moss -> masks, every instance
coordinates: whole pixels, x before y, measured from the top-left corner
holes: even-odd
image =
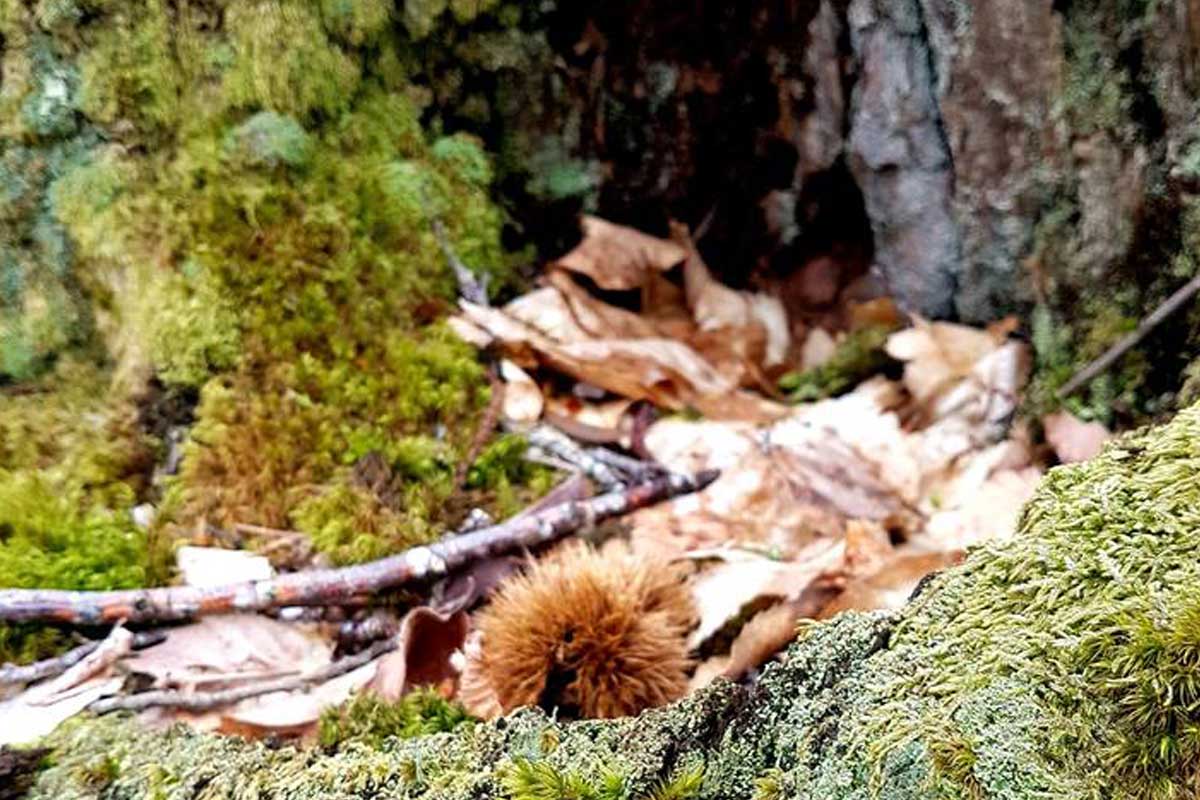
[[[259,0],[254,2],[232,4],[226,11],[225,25],[229,33],[234,62],[224,76],[223,90],[227,104],[235,108],[262,108],[303,118],[312,113],[336,114],[347,107],[361,79],[361,69],[355,58],[329,39],[312,4],[295,0]]]
[[[13,394],[0,394],[0,586],[84,589],[128,588],[159,583],[168,578],[169,542],[158,532],[136,527],[129,511],[145,487],[157,443],[140,430],[131,400],[111,385],[111,373],[93,364],[71,359],[60,362],[54,371]],[[0,626],[0,660],[27,660],[48,655],[69,641],[52,630],[33,626]]]
[[[147,765],[157,764],[180,779],[166,796],[183,798],[201,780],[212,797],[236,796],[248,787],[288,787],[289,797],[364,796],[382,791],[401,798],[464,798],[549,789],[589,797],[617,774],[632,797],[645,797],[684,774],[700,798],[750,798],[755,792],[848,800],[929,798],[1135,798],[1185,796],[1195,778],[1194,677],[1198,650],[1200,567],[1193,558],[1200,534],[1200,510],[1193,478],[1200,465],[1200,408],[1184,412],[1167,427],[1117,439],[1092,463],[1052,469],[1025,510],[1016,539],[974,550],[963,565],[940,574],[904,609],[893,614],[847,614],[805,627],[782,663],[769,668],[751,693],[720,683],[672,706],[622,720],[560,724],[530,709],[463,732],[383,742],[378,750],[348,745],[332,755],[316,755],[191,733],[162,736],[114,719],[72,723],[53,737],[55,765],[40,775],[33,797],[95,797],[78,773],[100,753],[110,753],[121,766],[107,796],[142,796],[148,790]]]
[[[233,129],[226,138],[226,148],[234,160],[251,167],[264,167],[269,169],[284,165],[294,168],[300,168],[307,164],[312,156],[312,141],[306,132],[294,118],[271,111],[260,111]]]
[[[872,326],[849,332],[838,345],[831,358],[823,365],[801,372],[786,375],[780,381],[780,388],[788,393],[788,399],[793,402],[809,402],[837,395],[849,390],[866,378],[884,368],[890,361],[884,349],[890,329],[879,326]]]
[[[447,701],[432,690],[417,690],[408,694],[393,703],[369,694],[359,695],[341,706],[327,710],[321,716],[318,736],[320,745],[331,752],[354,741],[377,749],[390,737],[409,738],[452,731],[473,724],[473,719],[457,704]]]
[[[144,136],[153,137],[171,131],[178,123],[181,107],[180,97],[183,72],[171,40],[171,23],[168,9],[162,0],[151,0],[134,8],[115,7],[80,60],[79,110],[96,123],[106,125],[133,123],[133,130]]]

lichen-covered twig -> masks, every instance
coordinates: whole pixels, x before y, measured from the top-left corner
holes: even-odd
[[[1129,350],[1135,346],[1156,327],[1200,291],[1200,275],[1197,275],[1168,298],[1140,322],[1136,329],[1114,344],[1099,357],[1078,372],[1057,391],[1058,399],[1065,399],[1106,370]]]
[[[472,303],[485,306],[489,305],[485,280],[475,275],[456,254],[451,247],[443,225],[440,219],[434,218],[431,222],[432,229],[443,254],[454,273],[458,286],[460,297]]]
[[[667,473],[669,470],[660,464],[631,457],[603,447],[591,447],[586,449],[586,453],[592,458],[616,471],[624,477],[627,482],[640,482]]]
[[[546,544],[603,519],[615,517],[668,498],[702,489],[718,477],[714,471],[691,476],[674,474],[647,481],[622,490],[584,500],[568,502],[531,515],[523,515],[494,526],[413,549],[381,560],[347,567],[285,574],[274,578],[208,587],[187,586],[95,592],[29,589],[0,589],[0,621],[37,621],[79,625],[95,625],[127,620],[132,623],[176,621],[208,614],[261,611],[282,606],[326,605],[400,586],[439,578],[458,570],[480,558]]]
[[[0,666],[0,685],[11,685],[32,683],[61,674],[83,660],[100,646],[101,640],[86,643],[58,656],[24,665],[17,665],[9,663]],[[133,634],[132,650],[143,649],[161,643],[167,638],[163,631],[146,631]]]
[[[159,707],[175,708],[195,712],[202,712],[234,704],[243,700],[276,692],[303,690],[330,680],[365,665],[396,648],[398,643],[394,637],[379,641],[357,654],[336,661],[300,676],[277,679],[219,691],[198,693],[193,691],[158,690],[101,699],[88,706],[90,711],[101,714],[122,710],[138,711]]]
[[[625,485],[625,481],[608,465],[595,457],[574,442],[566,435],[551,427],[540,425],[527,432],[526,437],[531,447],[572,466],[594,481],[606,491],[617,490]]]

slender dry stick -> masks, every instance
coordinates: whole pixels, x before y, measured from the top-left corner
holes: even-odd
[[[672,497],[700,490],[717,478],[715,470],[692,476],[675,474],[659,477],[622,490],[580,501],[572,501],[529,515],[521,515],[503,523],[420,547],[380,560],[347,567],[286,574],[272,578],[210,587],[183,586],[97,592],[27,589],[0,590],[0,622],[37,621],[74,625],[100,625],[124,619],[131,623],[178,621],[208,614],[261,611],[282,606],[339,605],[347,599],[443,577],[481,558],[546,544],[605,519],[618,516]]]
[[[576,468],[606,491],[620,490],[626,483],[609,465],[594,457],[565,434],[555,428],[539,424],[525,434],[532,449],[541,451]]]
[[[1123,355],[1137,344],[1156,327],[1176,311],[1200,290],[1200,275],[1197,275],[1168,298],[1140,322],[1136,329],[1113,345],[1099,357],[1078,372],[1057,391],[1058,399],[1065,399],[1106,370]]]
[[[476,304],[485,306],[489,305],[485,278],[477,277],[457,255],[450,246],[443,223],[437,217],[431,220],[432,229],[445,258],[455,275],[460,295],[463,299]]]
[[[497,375],[494,366],[489,366],[486,373],[491,389],[489,401],[482,415],[478,426],[466,453],[456,470],[454,478],[454,486],[456,490],[462,489],[466,482],[470,469],[478,458],[490,440],[500,419],[503,410],[506,387]]]
[[[97,700],[87,708],[94,713],[103,714],[121,710],[139,711],[157,707],[177,708],[193,712],[201,712],[233,704],[243,700],[271,693],[307,689],[352,671],[395,649],[398,643],[394,637],[377,642],[358,654],[332,662],[319,669],[296,677],[284,678],[213,692],[202,692],[170,690],[157,690]]]
[[[85,643],[59,656],[23,665],[17,665],[9,663],[0,666],[0,685],[33,683],[62,673],[71,667],[80,662],[98,648],[102,642],[98,640]],[[139,650],[160,643],[166,639],[166,634],[160,631],[147,631],[133,634],[132,650]]]

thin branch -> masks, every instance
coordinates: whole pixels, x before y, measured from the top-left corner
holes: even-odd
[[[1136,329],[1113,345],[1103,354],[1077,373],[1057,391],[1058,399],[1064,399],[1068,397],[1112,366],[1118,359],[1135,346],[1154,329],[1200,291],[1200,274],[1175,292],[1139,323]]]
[[[456,254],[450,246],[443,223],[437,218],[432,218],[431,225],[435,236],[446,260],[454,272],[458,287],[460,296],[469,302],[484,306],[489,306],[486,285],[486,279],[478,276],[467,267]]]
[[[0,667],[0,685],[28,684],[61,674],[88,656],[101,645],[102,639],[86,643],[59,656],[23,665],[7,663]],[[158,631],[147,631],[133,634],[132,650],[139,650],[161,643],[167,638],[165,633]]]
[[[50,705],[90,678],[108,671],[110,667],[132,650],[133,634],[124,627],[122,622],[118,622],[103,641],[92,652],[61,674],[43,684],[39,684],[25,693],[24,698],[27,705]]]
[[[398,643],[394,637],[377,642],[358,654],[332,662],[321,668],[300,676],[273,680],[219,691],[202,693],[171,690],[158,690],[123,696],[99,699],[87,708],[98,715],[121,710],[138,711],[159,707],[175,708],[193,712],[202,712],[229,705],[251,698],[277,692],[305,690],[352,671],[395,649]]]
[[[539,425],[526,433],[526,437],[531,447],[568,464],[596,482],[601,488],[607,491],[620,490],[626,482],[608,465],[591,455],[559,430],[545,425]]]
[[[627,479],[627,482],[641,482],[665,474],[670,471],[660,464],[631,457],[603,447],[589,447],[585,450],[589,456],[615,470]]]
[[[285,574],[268,579],[207,587],[186,586],[96,592],[26,589],[0,590],[0,621],[36,621],[75,625],[100,625],[125,619],[132,623],[178,621],[209,614],[261,611],[282,606],[337,605],[351,598],[443,577],[481,558],[543,545],[601,521],[680,495],[698,491],[716,479],[718,473],[711,471],[693,476],[671,474],[615,492],[580,501],[567,502],[534,514],[519,516],[498,525],[415,548],[384,559],[347,567]]]
[[[506,385],[498,376],[494,367],[489,365],[486,372],[490,387],[490,396],[489,401],[480,419],[478,426],[466,453],[456,470],[454,478],[454,486],[457,491],[465,485],[470,470],[490,440],[500,419],[503,409],[506,389]]]

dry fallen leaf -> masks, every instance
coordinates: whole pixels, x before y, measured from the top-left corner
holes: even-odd
[[[946,550],[965,548],[988,541],[1000,541],[1013,537],[1020,514],[1025,504],[1032,496],[1041,478],[1041,472],[1032,466],[1017,470],[1004,470],[997,472],[976,488],[975,492],[957,506],[933,513],[925,527],[921,542]]]
[[[183,546],[177,549],[176,560],[184,584],[192,586],[216,586],[230,583],[266,579],[275,575],[269,559],[255,552],[209,547]]]
[[[699,617],[699,623],[689,636],[688,645],[690,650],[697,650],[716,634],[746,619],[745,614],[757,607],[766,607],[778,600],[797,600],[816,578],[830,570],[843,559],[841,543],[831,539],[817,540],[792,561],[779,561],[744,551],[727,551],[726,559],[700,573],[692,582],[692,590]]]
[[[795,638],[797,622],[806,615],[796,602],[784,602],[771,607],[758,614],[746,624],[731,645],[729,657],[722,675],[731,680],[737,680],[751,670],[760,666],[782,649]]]
[[[765,344],[763,366],[770,367],[784,363],[790,343],[791,333],[786,311],[780,299],[769,295],[735,290],[716,281],[693,245],[685,229],[676,225],[675,235],[681,241],[687,255],[684,265],[684,281],[687,304],[700,331],[743,330],[753,327],[760,327]]]
[[[543,395],[536,382],[523,370],[510,360],[505,359],[500,362],[500,377],[505,383],[502,413],[505,420],[519,425],[532,424],[541,417],[544,405]]]
[[[958,563],[962,557],[961,550],[948,552],[900,553],[872,575],[852,581],[846,586],[845,590],[817,615],[817,619],[826,619],[848,610],[860,610],[898,609],[906,603],[921,580],[928,574]]]
[[[627,398],[644,399],[667,409],[682,410],[690,407],[735,418],[769,419],[783,409],[760,398],[736,392],[737,382],[725,376],[687,344],[671,339],[594,339],[579,326],[560,292],[550,286],[519,299],[502,310],[462,302],[463,317],[495,337],[513,360],[526,367],[537,363]]]
[[[482,636],[476,631],[468,635],[459,659],[462,665],[457,699],[470,714],[486,721],[503,715],[504,711],[499,696],[489,680],[483,661]]]
[[[914,326],[890,335],[886,347],[887,353],[895,359],[905,362],[904,383],[917,402],[922,404],[931,400],[937,394],[969,374],[974,366],[985,356],[996,349],[1004,341],[988,331],[948,322],[930,322],[917,318]]]
[[[832,358],[837,349],[837,345],[833,337],[821,327],[814,327],[807,335],[801,349],[801,370],[809,370],[822,366]]]
[[[112,674],[114,664],[130,652],[134,635],[118,624],[100,645],[82,660],[57,677],[33,686],[12,698],[0,703],[0,745],[13,745],[30,743],[54,730],[60,723],[81,712],[98,699],[118,692],[125,680]]]
[[[321,714],[325,709],[342,704],[354,693],[363,689],[376,673],[381,660],[377,659],[345,674],[331,679],[306,691],[279,692],[245,700],[220,711],[199,715],[180,714],[177,718],[191,723],[194,727],[252,738],[271,736],[293,738],[314,734]]]
[[[1102,424],[1095,422],[1084,422],[1065,410],[1043,417],[1042,421],[1046,438],[1062,463],[1074,463],[1088,460],[1098,455],[1103,444],[1112,437],[1111,432]]]
[[[283,622],[255,614],[229,614],[202,618],[197,622],[172,629],[166,643],[134,654],[125,661],[132,671],[152,676],[156,688],[221,688],[270,677],[280,677],[312,671],[330,662],[333,648],[312,626]]]
[[[580,222],[585,236],[578,247],[556,261],[557,265],[590,277],[601,289],[626,290],[639,288],[646,280],[648,273],[664,271],[682,262],[686,253],[676,242],[651,236],[629,227],[618,225],[593,216],[584,216]]]
[[[22,745],[31,743],[51,732],[62,722],[80,713],[95,701],[118,692],[123,684],[123,679],[119,677],[101,676],[86,681],[50,704],[32,704],[24,694],[0,703],[0,745]]]

